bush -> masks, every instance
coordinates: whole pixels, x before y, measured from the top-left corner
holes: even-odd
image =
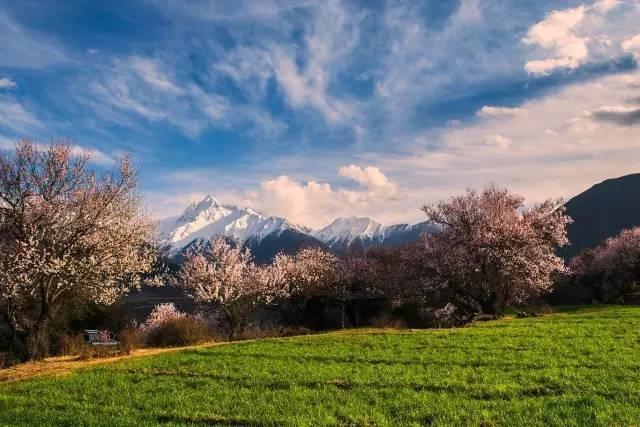
[[[127,327],[121,331],[118,337],[120,344],[120,349],[121,353],[126,355],[130,354],[135,350],[141,347],[143,342],[143,337],[141,333],[137,328],[133,327]]]
[[[85,341],[83,335],[80,333],[75,333],[71,334],[67,334],[63,335],[59,338],[59,353],[63,355],[76,355],[81,354],[85,345]]]
[[[146,334],[146,344],[150,346],[162,347],[191,345],[201,343],[210,340],[209,332],[205,323],[198,319],[185,317],[183,318],[170,319],[155,327]]]
[[[399,319],[385,312],[376,317],[371,320],[371,325],[376,328],[393,329],[406,329],[407,327],[406,323],[401,319]]]

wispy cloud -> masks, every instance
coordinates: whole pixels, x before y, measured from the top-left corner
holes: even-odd
[[[99,150],[72,144],[71,146],[72,154],[76,156],[88,154],[92,163],[104,166],[109,166],[115,163],[115,158]],[[19,139],[15,139],[0,136],[0,150],[11,151],[15,149]],[[35,143],[35,146],[38,151],[48,151],[49,145],[45,143]]]
[[[0,128],[8,129],[23,135],[28,135],[34,130],[39,130],[43,128],[43,124],[37,119],[35,115],[28,111],[18,102],[7,99],[0,101]]]
[[[6,66],[29,68],[43,68],[69,61],[69,56],[66,50],[48,36],[35,32],[21,25],[11,18],[8,12],[4,10],[0,7],[0,56],[2,64]]]

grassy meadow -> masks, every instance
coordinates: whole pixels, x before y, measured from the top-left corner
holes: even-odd
[[[251,426],[274,425],[540,425],[640,425],[640,307],[603,307],[571,310],[545,317],[492,321],[457,329],[409,331],[359,330],[290,338],[270,339],[194,349],[120,361],[111,364],[77,370],[65,376],[42,376],[16,382],[0,383],[0,425],[246,425]]]

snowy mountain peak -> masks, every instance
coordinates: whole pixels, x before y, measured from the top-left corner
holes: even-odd
[[[180,249],[196,239],[207,239],[213,236],[220,236],[229,237],[244,242],[250,239],[255,239],[259,240],[272,233],[289,229],[298,230],[298,227],[292,225],[282,218],[265,216],[250,208],[241,208],[231,205],[220,204],[214,197],[207,195],[205,198],[188,206],[182,214],[176,217],[170,217],[160,222],[159,229],[162,240],[172,245],[174,249]]]
[[[217,200],[212,195],[208,195],[200,201],[191,203],[185,210],[181,216],[180,215],[180,220],[187,221],[193,220],[204,212],[209,211],[213,208],[216,208],[220,206]]]
[[[372,238],[381,232],[383,228],[382,225],[367,217],[359,217],[354,216],[345,218],[338,218],[330,224],[322,229],[314,231],[312,234],[317,238],[324,242],[328,242],[334,240],[351,240],[360,237]]]

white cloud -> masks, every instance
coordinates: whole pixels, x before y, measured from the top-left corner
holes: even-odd
[[[157,88],[169,92],[176,93],[180,93],[183,91],[174,84],[166,74],[165,71],[160,69],[160,65],[155,61],[148,58],[137,56],[133,56],[127,61],[129,62],[128,66],[145,82]]]
[[[357,189],[350,189],[334,187],[329,184],[312,180],[305,182],[301,182],[284,175],[268,180],[263,181],[256,190],[248,191],[237,197],[235,201],[239,204],[249,206],[271,215],[276,215],[284,217],[295,223],[310,226],[316,228],[324,226],[337,217],[341,216],[364,215],[374,215],[380,211],[379,207],[385,204],[396,205],[398,201],[394,196],[398,188],[396,184],[390,181],[377,167],[369,166],[363,168],[355,165],[351,165],[340,168],[339,172],[340,176],[351,179],[360,184],[361,188]]]
[[[7,77],[3,77],[1,78],[0,79],[0,89],[12,89],[16,87],[17,86],[16,82],[11,79]]]
[[[135,113],[151,121],[166,121],[177,127],[187,136],[194,137],[200,134],[204,128],[215,123],[222,125],[221,120],[227,116],[228,103],[223,97],[206,91],[192,82],[180,87],[171,75],[172,67],[159,61],[158,59],[145,58],[136,55],[114,60],[111,69],[97,79],[87,83],[92,96],[87,97],[84,93],[80,93],[81,100],[99,111],[104,111],[106,106],[114,108],[123,114]],[[101,116],[121,124],[121,115],[109,112]]]
[[[339,171],[339,175],[346,178],[350,178],[361,185],[365,188],[375,192],[386,193],[390,195],[395,193],[397,189],[397,185],[389,180],[382,172],[379,168],[372,166],[360,167],[352,164],[350,165],[341,167]]]
[[[501,149],[507,149],[511,147],[512,143],[511,139],[508,138],[502,135],[496,134],[491,135],[487,135],[485,138],[485,143],[488,145],[497,147]]]
[[[640,34],[639,34],[623,41],[621,45],[622,49],[626,52],[633,54],[637,61],[640,61]]]
[[[47,68],[68,61],[68,53],[59,45],[45,36],[22,26],[10,18],[9,14],[3,12],[0,6],[0,55],[2,66],[7,67],[34,68]]]
[[[77,156],[87,154],[91,155],[90,161],[95,164],[107,166],[112,164],[116,161],[113,157],[99,150],[94,149],[77,145],[71,145],[72,155]],[[5,137],[0,137],[0,150],[10,151],[14,150],[19,139],[13,139]],[[35,143],[35,148],[39,151],[48,151],[49,145],[42,143]]]
[[[535,75],[546,75],[561,69],[573,70],[587,63],[612,60],[627,53],[634,53],[632,39],[626,40],[637,30],[637,23],[640,18],[640,8],[631,1],[624,2],[613,0],[601,0],[589,5],[584,4],[571,8],[551,11],[541,21],[530,27],[522,42],[533,47],[532,53],[534,57],[527,61],[524,68],[528,72]]]
[[[640,97],[640,71],[599,78],[588,82],[576,83],[539,99],[528,101],[517,107],[530,111],[527,115],[510,115],[476,123],[466,127],[447,129],[438,145],[429,149],[415,148],[404,155],[388,156],[372,155],[367,159],[392,175],[402,188],[400,195],[405,201],[405,206],[418,206],[424,202],[462,192],[467,186],[480,187],[492,183],[506,186],[524,195],[528,202],[540,201],[548,197],[571,197],[602,180],[640,171],[640,108],[626,103],[629,98]]]
[[[310,17],[304,23],[301,40],[294,43],[278,41],[260,42],[255,46],[241,45],[231,50],[213,65],[213,69],[236,81],[239,90],[249,94],[254,101],[262,99],[265,95],[266,82],[272,78],[277,82],[287,103],[295,109],[312,109],[318,112],[330,123],[343,123],[349,120],[353,121],[357,113],[357,106],[335,94],[330,90],[336,74],[346,62],[359,40],[359,26],[360,16],[346,10],[340,1],[333,0],[322,4],[295,4],[291,8],[304,7]],[[274,19],[282,10],[279,6],[267,15]],[[287,29],[287,20],[281,20],[280,24]]]
[[[496,106],[483,106],[477,113],[478,116],[485,118],[495,118],[506,117],[521,114],[526,114],[529,112],[525,109],[521,108],[500,107]]]
[[[2,100],[0,103],[0,128],[3,127],[25,136],[32,134],[36,129],[42,129],[43,125],[32,113],[28,111],[20,104],[16,102],[7,100]]]
[[[588,58],[587,38],[578,36],[575,31],[577,27],[585,18],[586,7],[583,5],[575,8],[553,11],[546,16],[544,20],[536,24],[529,29],[526,36],[523,40],[526,44],[538,45],[552,54],[552,58],[530,61],[526,63],[525,68],[528,72],[535,74],[546,74],[557,68],[576,68]]]

